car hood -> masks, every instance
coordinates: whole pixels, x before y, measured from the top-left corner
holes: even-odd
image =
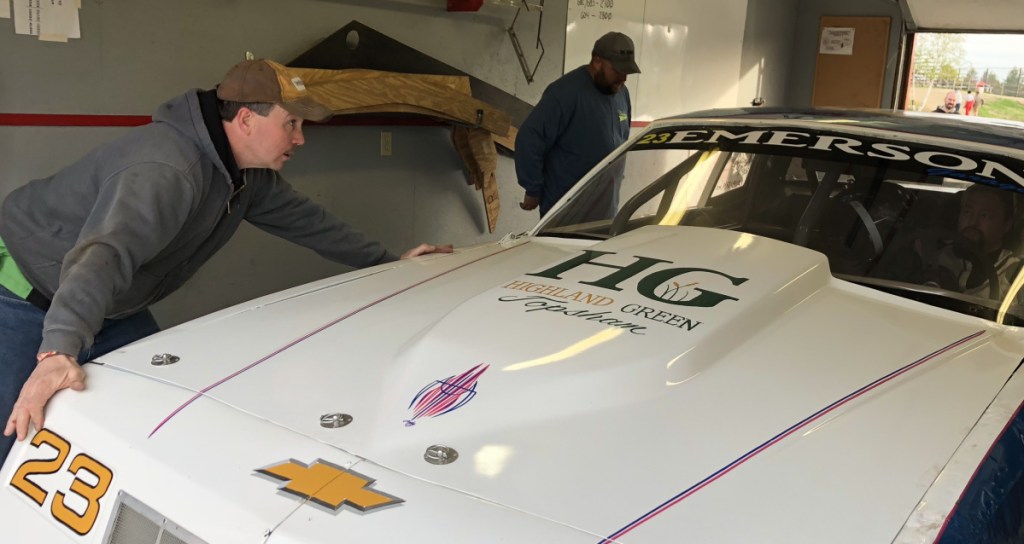
[[[753,235],[712,229],[647,227],[595,245],[530,238],[363,270],[260,299],[163,332],[102,359],[103,364],[188,389],[205,402],[211,399],[398,472],[596,534],[657,542],[685,530],[697,540],[738,541],[791,532],[792,511],[802,511],[800,534],[833,542],[889,541],[1019,362],[1019,348],[998,325],[918,304],[832,278],[823,254]],[[203,403],[188,401],[151,423],[155,438]],[[424,455],[431,446],[447,447],[450,464],[427,463]],[[347,422],[343,427],[322,426],[321,417],[332,414]],[[151,359],[164,354],[178,358],[175,364],[155,366]]]

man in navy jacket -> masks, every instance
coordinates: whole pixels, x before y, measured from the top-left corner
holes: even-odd
[[[641,72],[634,59],[634,44],[627,35],[610,31],[595,42],[590,63],[572,70],[548,86],[541,99],[520,128],[516,140],[515,163],[518,182],[526,192],[520,207],[526,211],[539,207],[541,217],[594,166],[609,153],[628,139],[631,120],[631,105],[628,89],[624,87],[627,75]]]

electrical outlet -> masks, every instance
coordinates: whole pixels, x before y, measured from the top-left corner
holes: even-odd
[[[392,156],[392,132],[381,131],[380,150],[380,154],[383,158],[383,156]]]

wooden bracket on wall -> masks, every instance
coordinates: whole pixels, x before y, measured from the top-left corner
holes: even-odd
[[[495,171],[497,164],[496,143],[513,152],[516,130],[532,109],[531,105],[504,91],[408,46],[356,21],[352,21],[287,64],[292,67],[334,70],[362,69],[409,74],[461,76],[468,78],[471,97],[507,113],[511,126],[507,133],[492,132],[453,123],[453,144],[466,166],[467,182],[482,192],[489,233],[495,231],[500,207]]]
[[[473,97],[506,112],[509,116],[513,127],[520,126],[532,109],[532,105],[492,85],[436,59],[357,21],[353,20],[287,64],[294,67],[332,69],[336,70],[358,68],[415,74],[456,75],[468,77]],[[354,46],[348,43],[354,41]]]

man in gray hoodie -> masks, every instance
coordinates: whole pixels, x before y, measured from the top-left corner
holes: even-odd
[[[229,240],[243,219],[270,233],[306,247],[331,260],[360,268],[399,259],[291,188],[278,172],[304,142],[302,120],[323,120],[332,112],[311,97],[296,72],[269,60],[249,60],[232,67],[215,91],[191,90],[158,107],[152,122],[101,146],[51,177],[33,181],[9,194],[0,209],[0,414],[8,415],[0,449],[0,464],[6,458],[14,439],[25,439],[30,424],[43,428],[45,404],[59,389],[83,390],[85,375],[79,364],[158,331],[148,307],[177,289]],[[402,255],[401,259],[433,252],[452,252],[451,247],[422,244]]]

